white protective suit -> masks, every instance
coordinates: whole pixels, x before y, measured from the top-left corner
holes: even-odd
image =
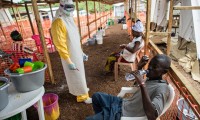
[[[81,48],[80,39],[80,35],[76,25],[73,18],[73,11],[71,11],[71,13],[67,15],[64,10],[64,8],[63,6],[67,4],[73,4],[72,0],[61,0],[60,2],[60,6],[56,13],[56,15],[53,21],[53,22],[58,19],[61,19],[64,24],[66,27],[67,37],[65,45],[59,45],[59,41],[53,40],[56,47],[58,51],[61,56],[62,66],[63,64],[64,71],[66,78],[69,90],[70,93],[76,96],[80,96],[86,94],[88,94],[88,90],[86,82],[84,65],[83,60],[83,52]],[[77,70],[71,70],[68,68],[68,64],[61,54],[64,54],[65,52],[69,54],[68,56],[74,64],[76,66]],[[51,30],[53,36],[55,31],[56,30]],[[58,29],[56,28],[50,28],[53,29]],[[64,48],[66,49],[62,49],[62,47]]]

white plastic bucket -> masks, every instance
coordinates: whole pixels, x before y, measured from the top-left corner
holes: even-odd
[[[123,24],[123,28],[124,30],[127,29],[127,24]]]
[[[96,41],[97,39],[97,44],[103,44],[103,38],[97,38]]]
[[[195,115],[191,108],[190,108],[188,104],[184,99],[185,98],[180,98],[177,102],[178,112],[178,116],[177,117],[181,120],[198,120],[198,119]]]

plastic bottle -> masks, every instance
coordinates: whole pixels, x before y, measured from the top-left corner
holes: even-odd
[[[135,78],[135,76],[134,75],[130,73],[126,73],[125,78],[127,81],[134,80]],[[149,73],[148,72],[148,70],[139,70],[141,76],[142,75]]]

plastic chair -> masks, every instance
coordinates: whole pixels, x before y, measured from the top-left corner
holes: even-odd
[[[132,71],[134,71],[136,68],[136,59],[138,63],[140,59],[140,57],[138,55],[140,52],[142,48],[141,48],[134,54],[136,54],[136,58],[134,62],[124,63],[126,62],[121,62],[122,56],[120,56],[117,62],[115,62],[114,70],[115,82],[118,78],[118,76],[119,70],[118,72],[119,68],[118,70],[120,64],[121,65],[130,66]]]
[[[161,114],[157,119],[158,120],[160,117],[162,115],[166,112],[172,103],[174,99],[175,93],[174,89],[170,83],[168,86],[168,87],[170,91],[169,97],[165,105],[164,106],[163,110]],[[120,93],[119,92],[118,97],[125,97],[123,96],[127,93],[132,93],[137,92],[135,91],[139,89],[136,87],[122,87]],[[122,115],[121,120],[148,120],[146,116],[140,117],[123,117]]]
[[[40,36],[38,35],[33,35],[32,38],[33,40],[34,38],[37,49],[39,53],[43,53],[42,45],[40,40]],[[47,48],[50,48],[51,51],[49,52],[54,52],[54,48],[51,38],[49,38],[45,37]]]

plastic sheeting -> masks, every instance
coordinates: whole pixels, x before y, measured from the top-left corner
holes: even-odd
[[[157,23],[158,26],[166,26],[167,20],[167,16],[166,18],[167,13],[168,3],[169,0],[152,0],[152,4],[151,9],[152,13],[151,11],[151,22]]]
[[[159,26],[165,27],[167,25],[167,21],[169,14],[169,1],[171,0],[150,0],[152,1],[151,6],[151,22],[153,22],[157,24]],[[179,1],[181,0],[174,0],[174,3],[172,4],[176,5],[181,2]]]
[[[180,15],[180,21],[179,32],[179,36],[183,38],[188,41],[191,41],[196,43],[197,55],[198,59],[200,59],[200,33],[199,35],[200,27],[200,10],[181,10]],[[184,6],[200,6],[200,1],[198,0],[182,0],[181,5]]]

